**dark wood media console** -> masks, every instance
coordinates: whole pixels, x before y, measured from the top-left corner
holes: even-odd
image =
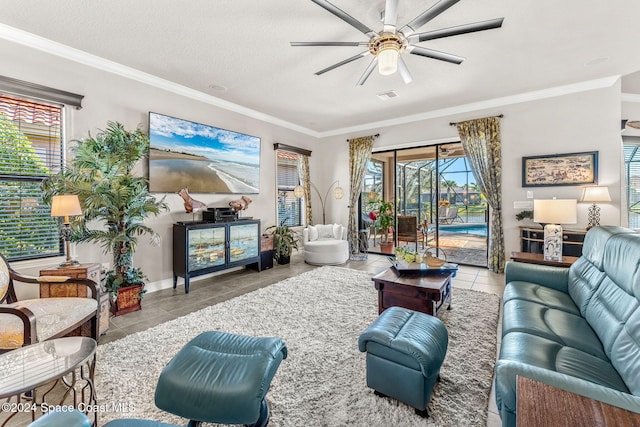
[[[177,288],[177,277],[183,277],[185,282],[185,293],[189,293],[189,284],[190,278],[238,266],[252,265],[259,270],[261,261],[260,252],[260,220],[241,220],[219,223],[178,223],[173,225],[173,287]]]

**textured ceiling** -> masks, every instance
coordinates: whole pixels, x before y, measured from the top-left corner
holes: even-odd
[[[639,36],[640,2],[632,0],[604,1],[565,0],[560,2],[528,0],[462,0],[419,30],[425,31],[501,17],[505,18],[503,28],[425,42],[419,45],[465,57],[461,66],[407,54],[404,58],[414,80],[406,86],[398,75],[380,76],[375,71],[362,88],[355,85],[371,59],[364,58],[319,76],[315,72],[365,50],[361,47],[290,47],[289,41],[367,41],[366,36],[310,1],[187,0],[55,0],[0,0],[0,23],[20,29],[269,115],[316,132],[328,132],[455,106],[614,75],[624,75],[640,70],[640,55],[636,55]],[[379,18],[385,0],[333,0],[334,4],[377,31],[382,28]],[[436,1],[400,0],[398,23],[400,27],[433,5]],[[375,94],[395,89],[399,97],[386,101],[379,100]],[[223,86],[225,91],[214,90],[211,86]]]

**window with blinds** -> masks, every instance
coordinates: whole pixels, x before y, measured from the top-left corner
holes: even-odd
[[[303,224],[303,215],[302,200],[295,197],[293,190],[300,183],[298,171],[298,154],[286,151],[276,150],[277,166],[277,200],[278,224],[284,223],[289,226],[299,226]]]
[[[50,216],[50,209],[41,198],[41,182],[48,176],[59,171],[63,163],[61,129],[62,107],[6,95],[0,94],[0,253],[10,260],[18,260],[61,255],[63,250],[59,236],[57,219]]]

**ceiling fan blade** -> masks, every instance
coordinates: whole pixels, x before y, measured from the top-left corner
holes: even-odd
[[[359,54],[344,60],[324,69],[321,70],[315,73],[315,75],[320,75],[332,70],[341,66],[349,63],[358,59],[362,58],[371,54],[368,50]]]
[[[290,46],[365,46],[369,44],[368,42],[290,42]]]
[[[376,36],[376,33],[370,28],[328,1],[324,0],[311,0],[315,3],[326,10],[349,24],[363,33],[369,36],[370,38]]]
[[[386,0],[384,12],[384,31],[389,32],[395,32],[396,28],[398,0]]]
[[[411,43],[421,42],[435,39],[464,34],[498,28],[502,26],[504,18],[497,18],[495,19],[473,23],[452,27],[417,34],[413,34],[406,39]]]
[[[402,57],[398,57],[398,71],[402,78],[405,84],[408,84],[412,82],[412,77]]]
[[[376,67],[378,62],[377,57],[374,57],[373,59],[358,81],[356,86],[361,86],[365,83],[368,78],[372,73]]]
[[[407,50],[412,54],[427,57],[444,61],[456,64],[463,62],[464,58],[455,55],[442,52],[431,49],[413,45],[408,45]]]
[[[460,0],[440,0],[439,2],[423,13],[415,18],[403,27],[400,31],[407,37],[414,33],[415,31],[426,23],[439,15],[458,2]]]

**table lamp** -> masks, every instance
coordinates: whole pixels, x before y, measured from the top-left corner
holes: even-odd
[[[595,202],[610,202],[611,198],[607,186],[592,186],[590,187],[585,187],[581,201],[586,202],[592,202],[592,206],[589,207],[588,216],[589,223],[587,227],[587,230],[595,226],[600,225],[600,208]]]
[[[65,242],[66,261],[59,265],[62,267],[66,267],[80,264],[76,261],[71,259],[70,252],[70,244],[71,232],[69,216],[81,215],[82,213],[78,197],[77,195],[57,195],[52,198],[51,215],[53,217],[64,217],[64,222],[61,231],[61,237]]]
[[[544,228],[544,242],[543,251],[545,260],[558,261],[562,261],[562,243],[563,241],[561,224],[573,224],[577,223],[577,200],[573,199],[538,199],[534,201],[534,221],[540,223]]]

